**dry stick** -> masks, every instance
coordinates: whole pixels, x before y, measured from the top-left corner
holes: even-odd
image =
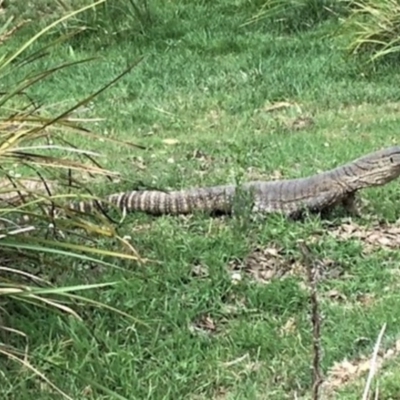
[[[12,35],[24,25],[31,21],[29,18],[28,20],[24,20],[19,23],[15,26],[9,30],[0,35],[0,44],[4,43],[4,42],[12,37]],[[6,7],[2,5],[3,1],[0,2],[0,7],[4,8]]]
[[[377,400],[379,400],[379,385],[377,382],[377,385],[374,399]]]
[[[373,355],[371,360],[370,369],[367,381],[365,386],[363,395],[362,400],[367,400],[368,398],[369,390],[374,376],[376,371],[376,364],[378,353],[380,346],[386,327],[386,323],[384,323],[378,336],[376,343],[375,343]]]
[[[317,294],[317,287],[316,268],[313,268],[315,264],[312,255],[311,251],[304,241],[300,241],[299,245],[307,271],[310,288],[311,315],[311,319],[313,330],[312,336],[313,348],[313,359],[312,366],[313,370],[312,387],[312,400],[319,400],[319,390],[323,381],[321,371],[321,355],[320,332],[321,320],[319,312],[319,306]]]

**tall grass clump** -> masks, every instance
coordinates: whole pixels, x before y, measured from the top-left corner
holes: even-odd
[[[350,55],[354,56],[366,58],[371,62],[379,60],[388,60],[394,58],[397,62],[400,49],[400,0],[361,0],[352,2],[352,9],[350,15],[343,22],[338,34],[347,38],[348,43],[347,49]]]
[[[103,46],[116,41],[131,39],[139,35],[146,35],[156,23],[152,0],[104,0],[95,7],[91,7],[93,0],[39,0],[35,3],[35,7],[26,7],[25,0],[18,0],[8,4],[6,9],[8,14],[15,14],[17,22],[29,20],[36,20],[41,26],[45,26],[57,19],[62,15],[70,16],[57,25],[57,33],[65,34],[75,29],[80,32],[69,41],[73,45],[80,44],[84,41],[99,42]],[[86,9],[78,14],[70,15],[77,7]]]
[[[266,0],[258,13],[251,18],[246,24],[262,21],[265,21],[268,25],[286,33],[293,33],[308,30],[329,19],[336,19],[348,13],[349,0]]]
[[[116,259],[139,260],[135,250],[123,239],[118,236],[112,224],[103,216],[89,220],[85,215],[69,214],[67,218],[54,218],[64,211],[65,196],[70,200],[82,193],[87,193],[82,176],[96,176],[109,177],[117,173],[104,169],[95,159],[97,155],[89,149],[82,149],[73,143],[73,136],[87,136],[92,140],[97,134],[84,127],[72,114],[133,69],[135,62],[118,76],[95,93],[89,95],[70,107],[53,114],[44,106],[38,106],[28,94],[30,88],[64,69],[90,60],[84,60],[56,65],[50,69],[24,74],[24,68],[29,62],[30,70],[34,70],[34,63],[49,54],[49,48],[65,41],[71,34],[60,37],[38,49],[39,39],[55,27],[79,13],[105,2],[101,0],[67,15],[49,25],[20,46],[17,50],[10,52],[5,44],[14,31],[11,20],[1,32],[0,71],[0,84],[2,88],[0,95],[0,357],[19,363],[42,378],[53,387],[46,377],[35,368],[27,354],[23,354],[14,344],[19,340],[4,341],[2,333],[7,332],[7,337],[26,337],[28,333],[13,329],[13,322],[18,316],[18,309],[31,310],[34,324],[35,309],[39,308],[65,314],[79,318],[78,305],[88,304],[110,310],[137,322],[134,318],[117,309],[84,296],[80,292],[117,284],[117,281],[69,287],[55,286],[36,274],[37,266],[43,271],[70,268],[77,262],[85,263],[92,262],[112,268]],[[110,237],[117,239],[122,246],[116,251],[92,245],[89,241]],[[35,43],[35,50],[28,53]],[[52,388],[64,396],[57,388]],[[12,81],[9,76],[16,76]]]
[[[80,14],[73,19],[68,21],[68,28],[80,27],[85,26],[85,32],[79,36],[84,37],[94,38],[104,44],[112,41],[131,38],[137,35],[145,35],[153,25],[155,21],[150,4],[150,0],[107,0],[95,8],[91,8]],[[70,12],[75,6],[74,2],[72,0],[61,3],[64,12]],[[79,0],[84,5],[90,4],[91,0]]]

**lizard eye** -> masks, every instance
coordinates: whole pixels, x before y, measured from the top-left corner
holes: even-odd
[[[391,158],[389,159],[391,163],[394,163],[394,161],[393,157],[389,157]]]

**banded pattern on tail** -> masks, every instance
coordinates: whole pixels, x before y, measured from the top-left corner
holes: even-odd
[[[84,213],[89,213],[100,207],[104,210],[110,209],[110,206],[126,212],[133,212],[137,211],[155,215],[169,214],[173,215],[184,214],[189,214],[197,210],[212,212],[227,212],[231,211],[232,197],[235,191],[233,186],[222,186],[218,187],[204,188],[168,192],[156,191],[138,191],[122,192],[109,195],[103,200],[99,201],[92,200],[71,203],[68,208],[77,211]]]

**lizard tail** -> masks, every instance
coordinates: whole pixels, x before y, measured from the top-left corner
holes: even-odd
[[[219,187],[207,188],[168,192],[154,191],[135,191],[118,193],[107,196],[104,200],[100,201],[93,200],[76,202],[70,204],[69,209],[83,213],[90,213],[99,208],[105,210],[111,207],[117,208],[122,211],[131,212],[137,211],[155,215],[172,214],[170,215],[188,214],[194,211],[219,212],[227,212],[231,211],[233,190],[228,187]]]

